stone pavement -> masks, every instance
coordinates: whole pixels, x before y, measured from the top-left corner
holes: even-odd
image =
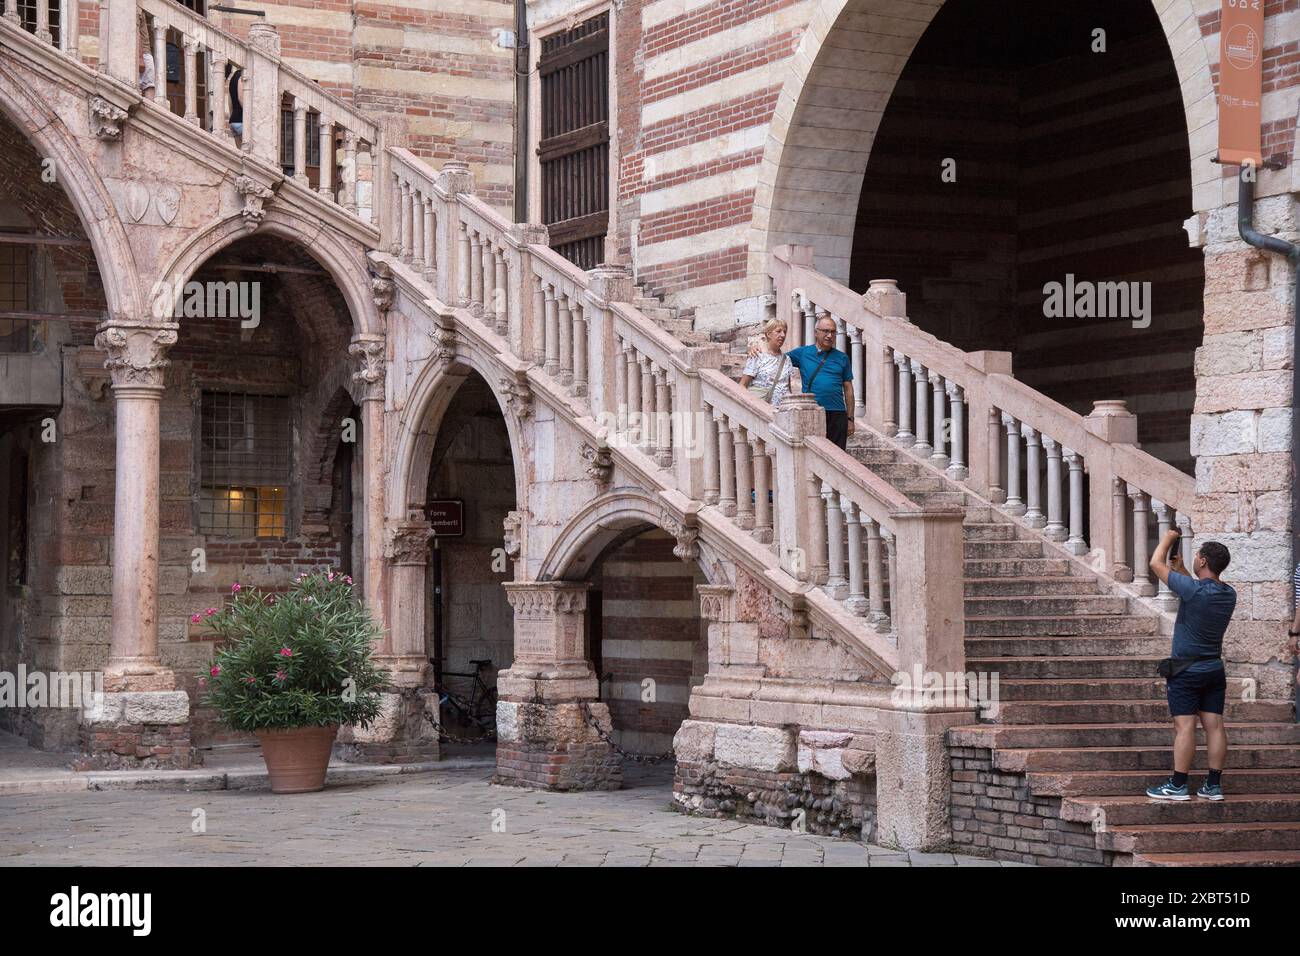
[[[241,865],[564,866],[779,866],[866,865],[875,866],[1012,866],[965,855],[905,853],[857,843],[723,820],[689,817],[670,810],[671,770],[630,768],[626,789],[613,792],[562,794],[493,786],[489,767],[466,766],[357,784],[339,784],[315,794],[276,796],[261,790],[44,793],[38,796],[0,795],[0,865],[152,865],[185,866]],[[207,832],[192,832],[201,818]]]

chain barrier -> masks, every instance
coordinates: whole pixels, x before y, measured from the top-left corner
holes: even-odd
[[[671,759],[675,759],[675,751],[671,750],[665,753],[656,755],[649,755],[632,753],[625,750],[609,737],[594,718],[587,703],[581,703],[581,711],[585,723],[596,732],[600,739],[626,760],[641,764],[655,765]]]
[[[485,732],[482,736],[474,737],[462,737],[449,733],[441,722],[432,715],[426,712],[424,717],[437,731],[440,741],[460,745],[472,745],[495,741],[497,736],[495,727],[490,728],[484,728]]]

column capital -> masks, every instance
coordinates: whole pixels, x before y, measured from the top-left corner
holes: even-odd
[[[358,401],[383,401],[386,366],[386,339],[381,333],[364,333],[354,337],[349,347],[349,355],[352,356],[355,369],[351,379],[355,386],[353,392]]]
[[[110,372],[113,388],[138,388],[162,391],[166,367],[171,363],[165,357],[166,351],[177,341],[178,323],[150,323],[114,318],[99,324],[94,345],[108,353],[104,366]]]
[[[432,526],[428,521],[418,520],[408,520],[390,524],[387,530],[384,550],[385,558],[391,563],[397,565],[423,565],[427,563],[429,543],[435,535]]]

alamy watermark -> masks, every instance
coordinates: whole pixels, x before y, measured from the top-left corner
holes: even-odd
[[[1064,282],[1048,282],[1043,287],[1044,302],[1043,315],[1048,318],[1120,318],[1132,320],[1132,328],[1144,329],[1150,327],[1152,304],[1152,282],[1106,282],[1076,281],[1074,274],[1068,273]]]
[[[17,672],[0,671],[0,708],[65,708],[82,710],[87,716],[94,717],[102,711],[104,700],[103,673],[90,671],[50,672],[35,670],[29,672],[25,664],[19,664]]]
[[[157,320],[189,318],[238,318],[243,329],[254,329],[260,324],[261,283],[257,281],[190,281],[178,286],[162,280],[155,284],[151,301],[152,314]]]

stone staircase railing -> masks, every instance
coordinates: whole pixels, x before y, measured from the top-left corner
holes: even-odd
[[[105,4],[107,15],[101,24],[100,71],[79,78],[107,101],[106,109],[129,109],[139,78],[137,12],[143,15],[155,64],[154,106],[178,117],[219,144],[265,164],[272,179],[282,170],[291,189],[303,196],[314,195],[364,221],[368,219],[368,198],[362,194],[372,177],[365,168],[365,159],[383,151],[381,126],[281,61],[279,35],[266,23],[252,24],[248,43],[219,28],[204,17],[172,0],[116,0]],[[71,29],[59,27],[57,36],[34,29],[44,10],[48,19],[48,0],[39,0],[36,21],[27,22],[18,15],[16,0],[7,0],[7,9],[0,21],[62,51],[72,61],[78,56]],[[167,96],[167,43],[181,45],[183,100],[175,109]],[[238,139],[229,122],[232,106],[227,68],[243,71],[242,132]],[[318,183],[311,188],[307,177],[309,129],[315,133],[319,144]],[[293,136],[285,137],[281,120],[283,108],[293,110]],[[206,93],[204,109],[199,104],[200,84]],[[118,84],[100,82],[106,75]]]
[[[784,246],[774,251],[772,265],[777,314],[789,324],[788,347],[810,342],[816,320],[828,314],[839,327],[838,346],[852,355],[857,416],[945,473],[1076,555],[1092,554],[1094,568],[1146,596],[1156,595],[1159,607],[1174,609],[1177,597],[1148,576],[1152,511],[1160,533],[1175,525],[1184,531],[1184,547],[1188,544],[1195,480],[1136,447],[1136,419],[1121,401],[1098,402],[1090,415],[1081,416],[1013,378],[1009,352],[964,352],[915,327],[906,318],[905,297],[891,280],[875,281],[862,296],[814,270],[811,247]]]
[[[443,304],[464,310],[481,335],[494,335],[544,391],[558,391],[578,413],[576,423],[590,431],[593,457],[617,461],[693,513],[700,533],[727,539],[740,562],[887,674],[919,665],[926,671],[960,671],[964,662],[960,508],[920,508],[824,439],[824,417],[811,399],[796,395],[777,410],[757,401],[721,372],[718,346],[686,346],[627,303],[635,291],[625,269],[614,265],[583,272],[548,248],[544,226],[511,224],[472,194],[473,182],[464,164],[448,163],[437,173],[403,148],[385,150],[378,189],[382,248],[428,284]]]

